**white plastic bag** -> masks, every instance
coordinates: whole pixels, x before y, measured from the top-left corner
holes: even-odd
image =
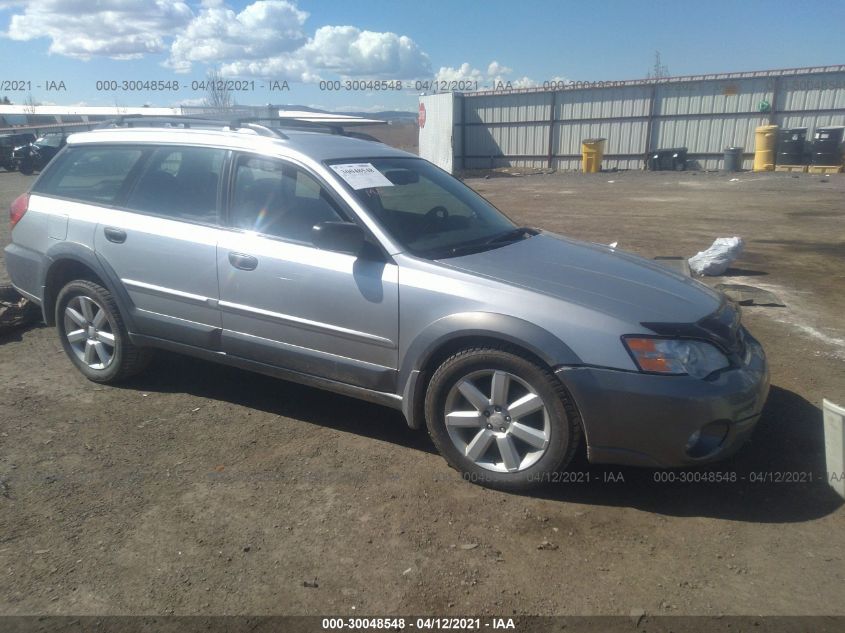
[[[688,260],[691,271],[698,275],[717,276],[723,274],[727,269],[740,255],[744,247],[744,240],[740,237],[730,237],[726,238],[717,238],[707,250],[700,252]]]

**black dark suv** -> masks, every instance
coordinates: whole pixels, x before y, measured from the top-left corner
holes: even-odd
[[[13,159],[20,172],[27,175],[42,170],[59,151],[66,145],[67,135],[62,133],[52,133],[40,137],[35,141],[16,148],[13,153]]]
[[[35,141],[35,136],[31,133],[8,133],[6,134],[0,134],[0,166],[8,171],[14,171],[17,166],[13,157],[13,152],[15,148],[28,145]]]

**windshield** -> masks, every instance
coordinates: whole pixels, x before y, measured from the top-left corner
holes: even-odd
[[[447,257],[504,245],[496,238],[514,233],[516,227],[508,218],[471,189],[425,160],[410,158],[376,158],[332,162],[329,166],[350,186],[358,199],[404,249],[416,255],[433,258]],[[515,235],[513,239],[521,239],[522,235]]]
[[[61,145],[62,137],[55,135],[49,135],[38,138],[34,143],[35,144],[42,147],[52,147],[57,148]]]

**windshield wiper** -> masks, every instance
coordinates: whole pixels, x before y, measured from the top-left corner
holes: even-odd
[[[462,244],[449,248],[443,250],[439,256],[434,256],[435,259],[446,257],[454,257],[463,254],[467,254],[484,251],[508,243],[518,241],[524,235],[534,236],[540,231],[530,227],[519,227],[495,235],[482,241],[475,241]]]
[[[489,245],[498,243],[516,241],[526,234],[532,236],[537,235],[537,230],[531,227],[524,227],[518,227],[500,234],[494,236],[482,243],[485,245]]]

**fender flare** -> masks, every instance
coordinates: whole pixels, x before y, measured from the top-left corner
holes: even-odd
[[[77,243],[63,242],[56,244],[47,250],[46,255],[47,260],[43,270],[42,287],[42,309],[45,322],[49,325],[54,325],[54,318],[55,306],[53,301],[49,299],[47,292],[47,284],[51,270],[63,260],[71,260],[84,265],[92,270],[102,281],[107,290],[111,293],[117,304],[128,330],[134,331],[134,322],[132,308],[133,304],[117,273],[90,248]]]
[[[464,338],[480,337],[496,339],[525,349],[536,356],[551,368],[561,365],[579,365],[583,362],[563,341],[538,325],[513,316],[486,312],[466,312],[449,315],[433,322],[418,334],[403,355],[404,360],[399,375],[400,392],[403,396],[402,409],[409,427],[416,429],[424,427],[424,420],[419,407],[424,390],[425,377],[422,372],[436,351],[449,342]]]

